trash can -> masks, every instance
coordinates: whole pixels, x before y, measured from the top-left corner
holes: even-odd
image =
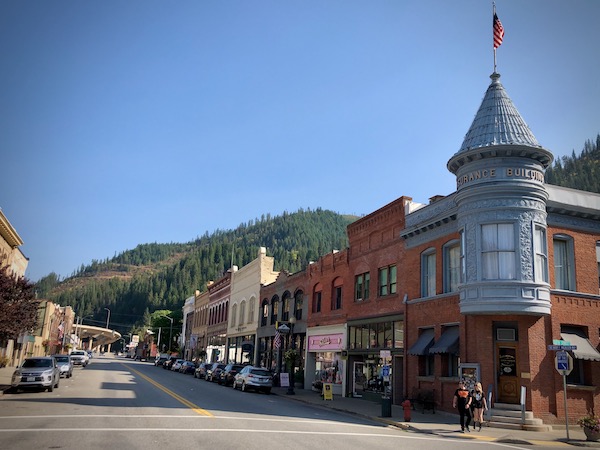
[[[382,411],[381,416],[384,417],[392,417],[392,401],[391,397],[382,397],[381,401]]]

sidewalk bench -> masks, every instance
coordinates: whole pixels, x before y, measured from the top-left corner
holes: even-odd
[[[431,410],[434,415],[435,413],[435,404],[436,406],[435,397],[435,391],[428,389],[413,389],[412,397],[410,400],[415,411],[417,403],[423,414],[427,410]]]

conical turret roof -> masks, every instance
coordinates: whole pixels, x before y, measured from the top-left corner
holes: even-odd
[[[542,148],[514,105],[499,80],[500,74],[494,72],[490,77],[492,81],[487,90],[470,128],[467,133],[460,149],[448,162],[448,169],[454,173],[461,166],[471,160],[504,155],[508,156],[517,154],[538,160],[546,167],[552,162],[553,158],[550,152]]]
[[[478,111],[469,130],[466,135],[459,152],[486,146],[508,144],[525,145],[539,147],[540,145],[512,102],[499,80],[500,74],[494,72],[491,76],[492,82],[488,88]]]

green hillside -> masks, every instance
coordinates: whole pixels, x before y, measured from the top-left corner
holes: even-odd
[[[71,305],[79,316],[89,316],[86,322],[100,325],[106,321],[106,307],[111,310],[111,327],[122,333],[128,333],[133,327],[145,324],[149,313],[159,310],[181,311],[185,299],[193,295],[196,289],[204,292],[207,281],[219,279],[233,264],[242,267],[257,257],[260,246],[267,248],[267,255],[275,257],[275,270],[286,270],[296,272],[304,269],[308,263],[335,249],[345,249],[348,245],[346,231],[347,225],[358,218],[354,216],[345,216],[326,210],[301,210],[275,217],[266,215],[239,226],[233,230],[217,230],[186,244],[141,244],[104,261],[92,261],[91,265],[83,266],[72,276],[62,281],[53,273],[39,281],[36,286],[39,298],[47,298],[63,306]]]

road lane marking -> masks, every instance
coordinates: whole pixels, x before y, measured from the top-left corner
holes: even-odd
[[[135,374],[139,376],[161,390],[191,409],[198,414],[203,416],[214,417],[212,413],[198,406],[158,383],[149,377],[136,370],[125,364],[121,363],[123,366]]]

